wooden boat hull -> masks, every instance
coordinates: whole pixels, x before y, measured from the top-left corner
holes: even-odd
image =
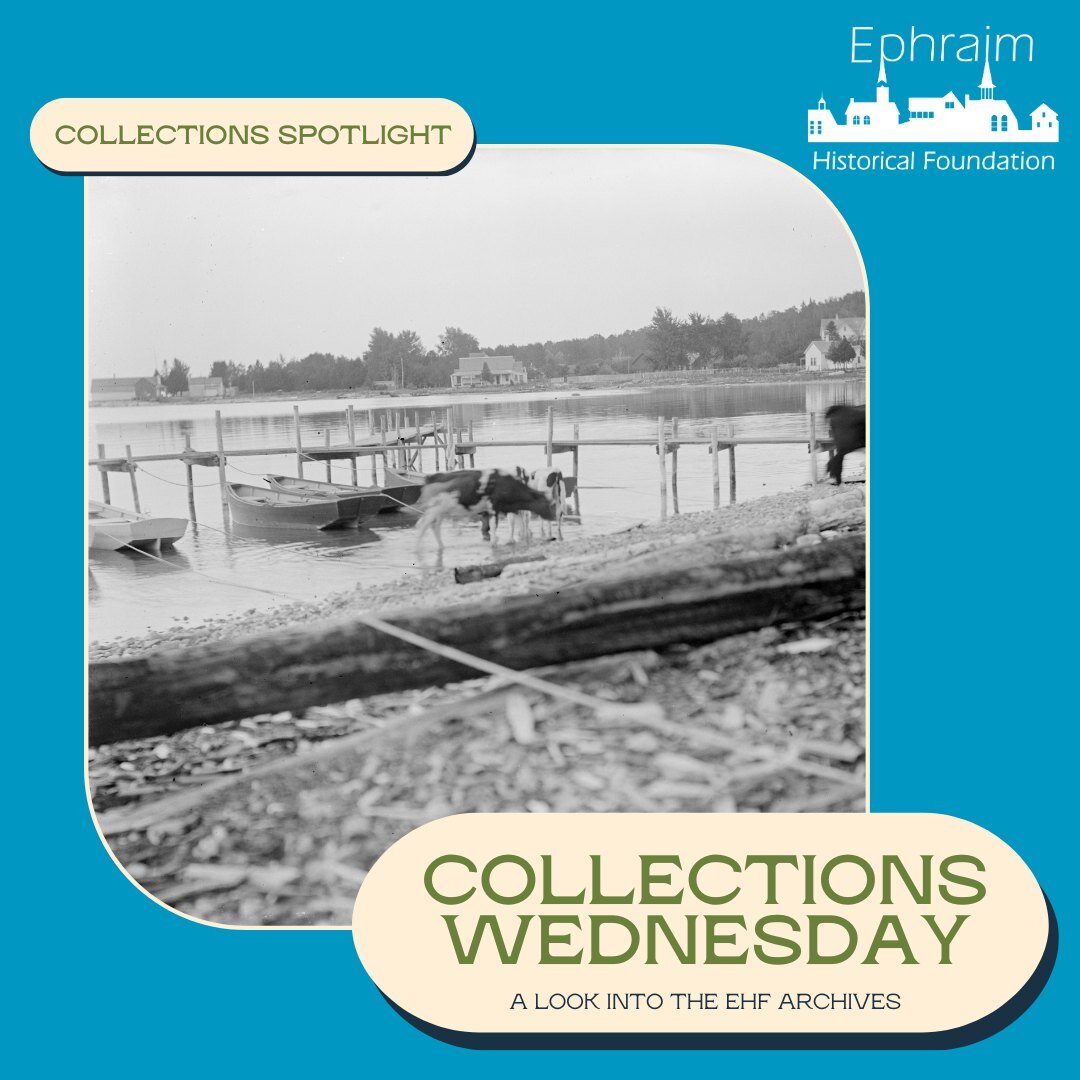
[[[385,469],[385,478],[384,493],[392,499],[393,503],[384,513],[400,510],[405,506],[412,506],[418,501],[425,482],[424,474],[413,471],[398,471]]]
[[[321,498],[360,498],[358,521],[362,522],[382,512],[394,509],[397,504],[383,493],[383,489],[376,487],[364,487],[321,481],[303,479],[279,475],[267,475],[266,479],[272,490],[292,494],[301,494]]]
[[[89,506],[89,530],[88,549],[114,551],[129,547],[149,551],[173,544],[185,535],[188,523],[187,518],[157,517],[146,514],[139,514],[103,503],[91,502]]]
[[[231,518],[236,524],[263,529],[322,530],[355,526],[360,513],[361,497],[318,497],[259,488],[243,484],[227,484],[226,489]]]

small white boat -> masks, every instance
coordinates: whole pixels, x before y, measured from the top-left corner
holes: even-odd
[[[118,550],[128,547],[151,551],[163,545],[172,545],[185,534],[188,523],[188,518],[160,517],[143,514],[91,500],[88,507],[89,548],[100,550]]]

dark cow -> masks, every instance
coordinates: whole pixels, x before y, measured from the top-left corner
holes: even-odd
[[[866,420],[866,407],[837,404],[829,407],[825,413],[834,445],[834,452],[828,463],[827,472],[837,486],[841,483],[844,458],[846,454],[866,446],[865,424]]]
[[[442,554],[441,524],[446,517],[478,517],[487,527],[487,519],[529,511],[546,520],[554,519],[555,507],[545,494],[536,491],[508,472],[489,470],[466,470],[428,475],[417,504],[421,517],[418,524],[417,551],[429,530],[436,539],[440,561]],[[496,542],[496,531],[493,527],[490,531],[492,547]]]

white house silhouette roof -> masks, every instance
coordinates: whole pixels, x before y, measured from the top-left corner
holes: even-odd
[[[1034,110],[1029,114],[1033,117],[1037,115],[1044,115],[1057,119],[1057,114],[1054,110],[1044,103],[1042,103]]]

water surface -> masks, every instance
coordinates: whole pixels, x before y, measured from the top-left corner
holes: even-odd
[[[90,636],[95,642],[270,606],[283,600],[319,598],[359,583],[383,583],[418,571],[411,512],[379,517],[371,529],[253,535],[224,525],[216,468],[195,468],[197,525],[160,562],[132,552],[90,554]],[[548,408],[553,407],[555,438],[569,438],[576,423],[582,438],[656,437],[658,416],[678,417],[680,435],[708,435],[713,424],[733,424],[736,435],[805,437],[811,410],[820,416],[831,403],[865,401],[865,383],[854,381],[659,388],[634,392],[568,391],[557,396],[539,393],[300,401],[302,437],[306,446],[347,441],[345,405],[355,404],[358,437],[369,435],[369,409],[375,409],[376,428],[385,409],[417,411],[426,424],[432,410],[452,409],[454,426],[473,429],[476,440],[545,440]],[[90,453],[102,442],[109,456],[121,456],[127,444],[135,455],[181,451],[188,435],[195,450],[216,449],[214,409],[222,411],[225,448],[287,447],[294,444],[293,401],[93,407],[90,411]],[[584,447],[580,449],[581,522],[563,525],[567,538],[610,532],[659,517],[659,465],[654,446]],[[806,445],[739,446],[736,456],[739,501],[794,488],[809,480]],[[184,466],[175,460],[139,466],[138,484],[143,512],[188,516]],[[712,466],[707,447],[684,447],[678,458],[678,498],[682,513],[712,507]],[[265,473],[296,474],[295,454],[279,456],[233,458],[227,466],[228,480],[262,485]],[[476,523],[446,525],[447,565],[484,561],[487,554]],[[545,463],[544,448],[486,448],[479,446],[476,467],[537,468]],[[129,477],[110,473],[113,503],[131,506]],[[349,483],[349,462],[332,462],[332,479]],[[306,477],[326,480],[325,463],[305,463]],[[101,498],[100,476],[90,469],[89,497]],[[370,464],[359,460],[360,483],[371,483]],[[722,501],[727,499],[726,455],[721,455]],[[571,457],[558,455],[555,464],[570,473]],[[429,448],[422,463],[429,471],[436,464]]]

